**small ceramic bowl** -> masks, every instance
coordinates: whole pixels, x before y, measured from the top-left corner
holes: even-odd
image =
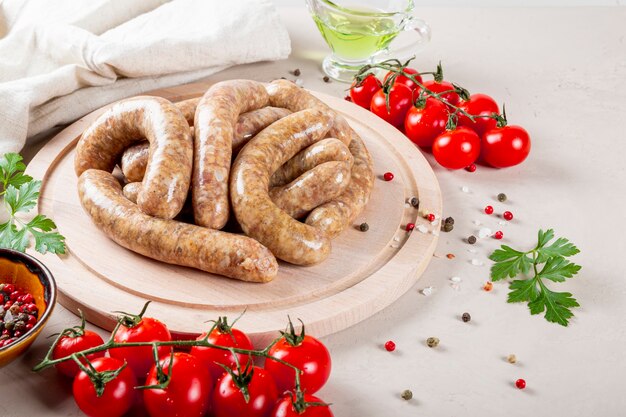
[[[46,324],[55,306],[57,293],[57,287],[51,272],[39,261],[30,255],[7,249],[0,249],[0,283],[10,283],[32,294],[39,311],[39,317],[33,328],[11,344],[0,348],[0,367],[4,366],[26,351],[38,336]]]

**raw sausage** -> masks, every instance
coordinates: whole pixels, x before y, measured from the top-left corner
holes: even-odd
[[[255,135],[260,131],[275,121],[291,113],[288,109],[269,107],[258,109],[242,114],[239,118],[235,126],[233,140],[233,154],[235,154]],[[148,157],[148,142],[143,142],[139,144],[132,146],[125,151],[121,159],[120,166],[125,176],[126,180],[130,182],[141,181],[143,177]],[[198,102],[198,99],[186,100]],[[193,125],[193,115],[191,122]],[[193,127],[191,130],[193,136]]]
[[[349,185],[351,164],[347,161],[329,161],[314,167],[307,171],[290,183],[286,185],[270,189],[269,195],[273,202],[280,208],[294,218],[300,218],[313,209],[333,199],[341,194]]]
[[[137,197],[141,188],[141,182],[130,182],[132,183],[127,183],[123,188],[123,195],[130,201],[136,204],[137,200]]]
[[[334,115],[321,107],[298,112],[285,117],[274,123],[261,132],[243,148],[235,160],[230,181],[230,195],[234,213],[244,232],[270,249],[276,257],[291,263],[303,265],[315,264],[323,260],[329,255],[331,247],[330,240],[319,230],[293,219],[287,213],[276,206],[271,200],[268,193],[269,178],[286,161],[290,159],[303,148],[323,138],[332,125]]]
[[[333,127],[329,130],[329,136],[337,138],[345,144],[349,144],[354,132],[345,119],[340,115],[330,109],[327,105],[304,89],[290,81],[280,79],[272,81],[266,88],[270,98],[270,106],[287,108],[293,112],[315,107],[321,107],[332,112],[334,119]]]
[[[351,172],[350,185],[343,193],[331,201],[314,209],[307,217],[306,223],[322,231],[330,238],[336,237],[342,231],[359,215],[369,200],[374,183],[373,163],[369,153],[361,138],[355,134],[350,142],[349,149],[354,157],[354,161]]]
[[[350,167],[352,167],[353,157],[347,146],[337,139],[333,138],[328,138],[315,143],[301,151],[279,168],[272,176],[270,180],[270,187],[279,186],[289,183],[306,172],[323,163],[333,161],[348,161]]]
[[[219,230],[227,223],[229,212],[228,185],[230,171],[234,128],[240,114],[267,106],[269,97],[263,84],[248,80],[233,80],[218,83],[209,88],[200,101],[197,107],[194,120],[195,133],[192,181],[192,202],[195,224]]]
[[[146,138],[150,143],[149,159],[142,186],[137,199],[138,206],[144,213],[157,217],[171,219],[181,210],[189,188],[193,157],[193,146],[189,126],[178,108],[165,99],[158,97],[137,97],[116,103],[93,123],[83,134],[76,147],[75,170],[78,177],[88,169],[97,169],[111,172],[124,149],[141,138]]]
[[[277,261],[269,250],[253,239],[244,236],[232,234],[170,220],[156,219],[141,212],[138,207],[123,196],[120,184],[110,173],[99,170],[88,170],[83,172],[78,181],[78,188],[81,204],[98,228],[119,245],[145,256],[171,264],[187,266],[241,280],[253,282],[269,282],[277,275],[278,267]]]

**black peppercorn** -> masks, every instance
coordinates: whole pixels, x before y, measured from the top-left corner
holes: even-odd
[[[508,199],[507,198],[506,194],[502,193],[499,193],[497,196],[497,200],[500,202],[504,202]]]
[[[297,68],[293,71],[293,75],[296,76],[300,76],[301,74],[301,72],[299,68]]]
[[[473,236],[474,235],[468,237],[467,242],[470,244],[475,244],[477,239],[475,238],[477,237]]]
[[[401,397],[405,400],[407,401],[411,399],[412,399],[413,395],[412,391],[407,389],[408,390],[404,390],[401,394]]]
[[[454,219],[451,217],[447,217],[444,221],[445,225],[446,224],[454,225]]]
[[[323,79],[323,80],[325,83],[329,83],[330,82],[330,78],[328,76],[324,76]]]
[[[471,317],[469,313],[466,312],[462,314],[462,321],[466,323],[470,321],[471,319]]]
[[[367,232],[369,230],[369,226],[368,224],[364,222],[365,223],[361,223],[359,227],[360,231],[365,232]]]
[[[445,232],[450,232],[452,231],[454,227],[453,224],[448,223],[444,223],[443,225],[442,223],[441,229]]]
[[[410,199],[410,203],[412,207],[418,208],[419,206],[419,199],[417,197],[413,197]]]

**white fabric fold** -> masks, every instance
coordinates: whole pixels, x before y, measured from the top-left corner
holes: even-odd
[[[229,66],[267,60],[285,59],[290,53],[289,36],[270,0],[234,0],[226,1],[204,0],[143,0],[139,1],[117,0],[0,0],[0,153],[20,151],[27,138],[59,124],[68,123],[108,103],[154,89],[187,83],[206,77]]]

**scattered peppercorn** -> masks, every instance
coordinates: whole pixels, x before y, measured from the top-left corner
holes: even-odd
[[[294,76],[300,76],[301,74],[301,70],[298,68],[297,68],[292,72]]]
[[[488,282],[484,284],[483,289],[488,292],[492,290],[493,288],[493,283],[489,281]]]
[[[471,317],[469,313],[466,312],[462,314],[462,321],[466,323],[470,321],[471,319]]]
[[[396,346],[394,342],[390,340],[391,341],[387,341],[384,346],[387,351],[391,352],[395,350]]]
[[[467,238],[468,243],[473,245],[474,244],[476,243],[477,239],[475,236],[472,235]]]
[[[504,202],[508,199],[507,198],[506,194],[502,193],[499,193],[497,196],[497,200],[500,202]]]
[[[412,207],[418,208],[419,206],[419,199],[417,197],[413,197],[410,199],[410,203]]]
[[[465,168],[466,171],[471,172],[475,172],[477,168],[475,164],[471,163],[473,164],[471,164]]]
[[[507,356],[507,361],[512,364],[515,364],[517,361],[516,355],[515,354],[511,354]]]
[[[485,207],[484,212],[489,215],[491,215],[492,214],[494,210],[492,206],[489,205]]]
[[[404,390],[401,394],[401,397],[405,400],[407,401],[412,399],[413,398],[413,394],[412,391],[407,389],[408,390]]]
[[[394,178],[394,174],[390,172],[386,172],[385,174],[384,172],[383,179],[386,181],[392,181]]]
[[[515,383],[516,387],[521,390],[522,388],[523,390],[526,386],[526,381],[523,379],[518,379]]]
[[[513,219],[513,215],[512,212],[508,211],[505,211],[503,214],[503,218],[508,221],[511,221]]]
[[[415,224],[413,223],[407,223],[406,227],[406,231],[408,232],[413,230],[415,228]]]
[[[437,337],[429,337],[426,342],[428,346],[428,347],[433,348],[438,346],[440,341]]]
[[[451,232],[454,228],[453,224],[448,223],[444,223],[443,225],[442,223],[441,230],[443,230],[445,232]]]
[[[363,223],[361,223],[359,227],[359,230],[363,232],[367,232],[369,229],[369,225],[365,222]]]
[[[455,255],[451,253],[449,253],[445,256],[449,259],[454,259],[455,257]]]
[[[325,83],[329,83],[330,82],[330,78],[328,76],[324,76],[323,79],[323,80]]]
[[[494,236],[494,238],[499,240],[503,238],[503,232],[501,231],[497,231],[496,233],[495,231],[493,238]]]
[[[454,223],[455,223],[453,218],[451,217],[447,217],[444,221],[445,224],[449,224],[454,225]]]
[[[436,218],[434,214],[432,213],[431,213],[427,215],[426,218],[429,222],[431,222],[435,221]]]

